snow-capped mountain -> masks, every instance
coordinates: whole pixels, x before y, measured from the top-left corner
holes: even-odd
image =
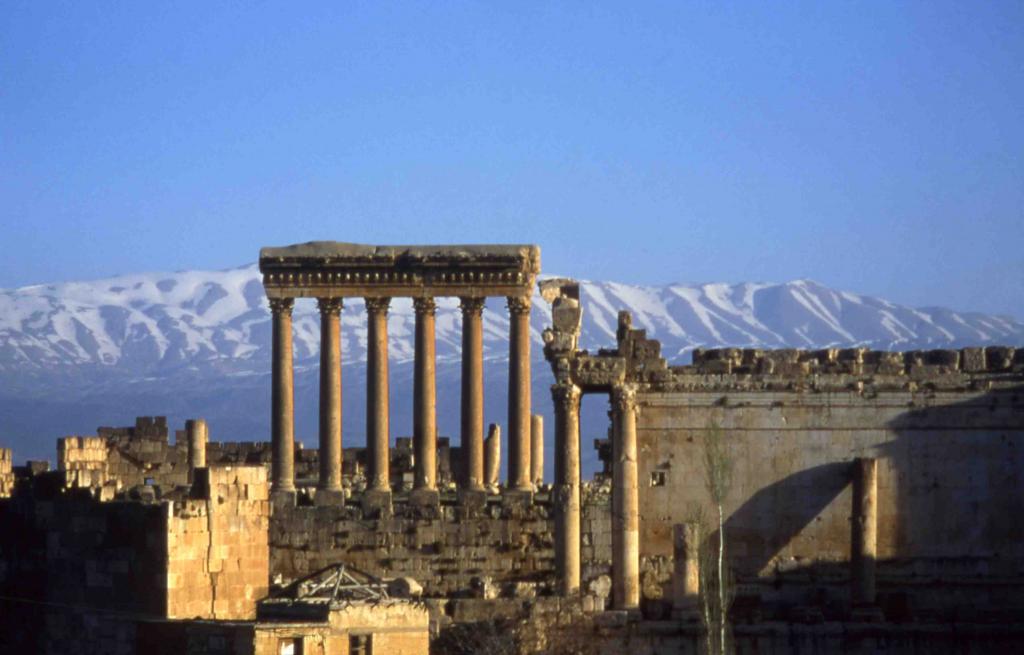
[[[30,286],[0,292],[0,446],[13,441],[21,456],[50,456],[52,439],[64,433],[90,433],[98,424],[129,424],[136,414],[168,414],[175,425],[188,416],[206,415],[217,439],[266,439],[269,427],[270,316],[257,267],[253,265],[229,270],[134,274],[101,280]],[[1024,324],[1011,318],[937,308],[915,309],[801,280],[782,284],[724,284],[640,286],[606,282],[584,282],[582,348],[612,347],[619,310],[632,311],[634,324],[661,341],[666,359],[686,363],[693,348],[722,346],[811,347],[862,345],[878,349],[911,349],[993,344],[1024,345]],[[319,319],[314,301],[297,301],[294,316],[298,433],[315,439]],[[437,327],[439,422],[443,434],[457,434],[461,321],[457,298],[438,300]],[[395,299],[389,316],[393,434],[405,434],[410,426],[414,315],[409,299]],[[346,434],[348,443],[361,443],[366,326],[362,300],[347,300],[342,314]],[[488,421],[504,422],[508,316],[502,299],[490,299],[483,317]],[[532,314],[535,404],[546,411],[549,374],[541,353],[541,332],[549,320],[547,305],[536,295]]]

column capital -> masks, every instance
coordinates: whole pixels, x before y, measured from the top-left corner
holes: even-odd
[[[373,298],[364,298],[366,309],[369,314],[375,314],[382,313],[386,315],[389,310],[391,299],[390,297],[373,297]]]
[[[432,297],[417,297],[413,299],[414,308],[416,316],[430,315],[434,315],[436,308],[436,300]]]
[[[294,298],[270,298],[268,299],[271,312],[276,315],[283,314],[291,316],[294,305]]]
[[[528,296],[509,296],[507,299],[507,304],[510,314],[515,315],[527,315],[530,313],[531,305],[531,298]]]
[[[570,382],[562,382],[551,385],[551,391],[553,400],[556,405],[564,409],[574,409],[578,408],[582,393],[580,387]]]
[[[480,297],[460,297],[460,305],[463,315],[481,315],[485,304],[486,298]]]
[[[342,298],[318,298],[317,303],[319,311],[323,314],[335,313],[339,313],[343,306],[343,302]]]
[[[635,411],[637,407],[636,390],[636,385],[631,383],[617,385],[612,386],[611,401],[613,411],[623,412],[628,411]]]

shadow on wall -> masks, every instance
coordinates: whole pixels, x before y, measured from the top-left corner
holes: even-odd
[[[826,463],[796,472],[777,482],[759,490],[725,520],[725,529],[730,543],[744,543],[743,574],[753,575],[762,570],[798,535],[815,521],[833,502],[850,483],[852,469],[849,461]],[[717,532],[712,537],[717,540]]]
[[[1020,582],[1024,559],[1024,385],[986,392],[957,402],[941,404],[941,394],[919,394],[916,400],[927,405],[904,412],[884,424],[884,440],[876,443],[855,440],[846,458],[802,469],[756,491],[725,520],[736,573],[747,579],[786,559],[794,560],[776,570],[776,582],[843,583],[848,580],[850,493],[844,493],[851,483],[854,457],[871,456],[879,458],[878,505],[878,595],[895,592],[913,597],[914,607],[938,609],[969,606],[1024,607],[1024,586]],[[799,537],[801,557],[790,558],[786,547]]]

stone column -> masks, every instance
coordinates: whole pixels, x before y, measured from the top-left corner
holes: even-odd
[[[294,492],[294,405],[292,323],[292,312],[295,300],[291,298],[269,299],[272,319],[272,491]]]
[[[461,305],[463,321],[462,330],[461,442],[465,460],[464,484],[469,491],[482,491],[484,486],[483,407],[482,317],[485,298],[461,298]]]
[[[636,419],[636,395],[635,384],[616,385],[612,390],[613,435],[612,541],[613,571],[613,601],[615,609],[634,609],[639,607],[639,512]]]
[[[319,432],[319,466],[318,495],[325,499],[332,493],[342,492],[342,436],[341,432],[342,412],[340,324],[341,298],[320,298],[317,302],[321,317]],[[321,496],[320,492],[330,492]]]
[[[190,473],[195,469],[206,466],[206,450],[208,439],[208,434],[207,425],[204,419],[186,420],[186,429],[188,453],[188,458]]]
[[[531,416],[531,444],[530,453],[531,481],[534,486],[538,487],[543,484],[544,472],[544,442],[543,419],[541,415],[535,414]]]
[[[424,490],[431,493],[436,497],[436,403],[435,358],[435,316],[436,304],[433,298],[414,298],[414,306],[416,318],[415,333],[414,412],[414,491]],[[419,494],[419,498],[428,499],[429,494]]]
[[[529,324],[531,300],[528,296],[507,298],[510,317],[510,351],[509,374],[508,415],[509,436],[508,441],[509,467],[507,484],[510,489],[529,492],[533,488],[530,479],[530,423],[531,401],[530,344]]]
[[[501,436],[500,426],[496,424],[490,424],[485,446],[485,466],[484,481],[487,491],[494,493],[498,493],[500,470]]]
[[[368,317],[367,405],[366,415],[367,419],[368,478],[369,488],[375,491],[390,491],[389,459],[389,372],[387,318],[391,298],[365,298]]]
[[[876,599],[875,576],[877,549],[877,460],[873,458],[859,458],[854,461],[853,476],[853,495],[851,549],[851,600],[854,607],[874,605]]]
[[[678,620],[693,621],[699,620],[699,558],[700,536],[699,526],[695,523],[674,524],[673,534],[674,540],[673,606],[673,618]]]
[[[580,533],[580,450],[579,417],[581,392],[580,388],[570,383],[560,383],[551,386],[555,413],[555,470],[554,474],[555,512],[555,561],[558,591],[562,595],[575,595],[580,591],[580,556],[581,552]]]

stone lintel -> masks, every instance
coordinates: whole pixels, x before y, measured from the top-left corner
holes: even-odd
[[[312,242],[277,248],[262,248],[260,255],[260,268],[268,297],[347,297],[456,296],[473,297],[529,295],[540,268],[540,249],[533,245],[377,246],[335,242]]]

